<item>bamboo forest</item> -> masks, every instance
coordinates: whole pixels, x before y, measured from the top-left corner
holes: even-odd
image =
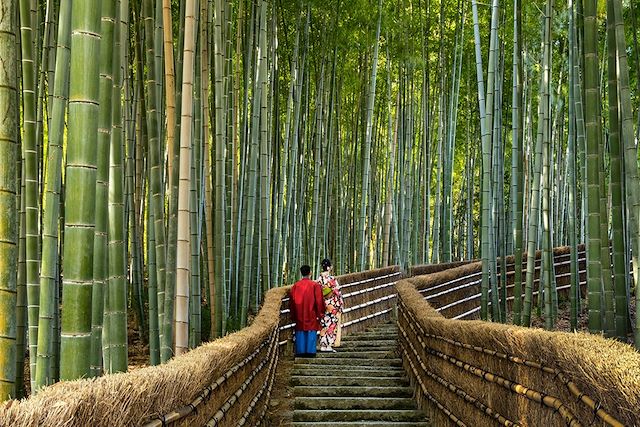
[[[0,0],[0,401],[37,396],[54,383],[130,371],[133,339],[142,365],[157,366],[256,323],[269,291],[300,280],[299,266],[309,264],[317,278],[322,258],[330,258],[336,276],[395,266],[403,277],[415,276],[416,266],[452,266],[478,260],[478,319],[497,324],[587,333],[640,349],[640,258],[640,186],[638,142],[640,135],[640,48],[638,38],[640,3],[632,0]],[[553,269],[556,248],[566,250],[566,269]]]

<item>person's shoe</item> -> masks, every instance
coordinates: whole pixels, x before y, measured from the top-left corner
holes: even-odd
[[[321,347],[320,350],[322,352],[331,352],[335,353],[337,351],[330,346],[326,347]]]

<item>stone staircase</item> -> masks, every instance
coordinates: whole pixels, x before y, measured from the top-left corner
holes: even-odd
[[[401,360],[397,354],[397,327],[393,324],[382,324],[368,331],[343,337],[341,347],[337,348],[337,353],[318,353],[317,358],[296,358],[290,381],[293,391],[293,412],[289,414],[290,424],[295,427],[312,426],[360,427],[371,426],[399,427],[406,426],[426,427],[430,425],[425,414],[417,408],[412,396],[413,392],[403,370]]]

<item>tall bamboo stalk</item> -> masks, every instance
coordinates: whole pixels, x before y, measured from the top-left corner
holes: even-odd
[[[35,382],[39,308],[39,295],[40,291],[39,274],[39,241],[38,224],[39,206],[37,143],[36,138],[36,79],[37,69],[34,51],[35,36],[33,26],[38,24],[33,22],[31,0],[20,0],[20,42],[22,57],[22,86],[23,124],[22,151],[25,185],[24,197],[26,206],[26,272],[28,315],[28,328],[30,363],[31,387],[34,388]]]
[[[225,304],[224,292],[226,280],[225,261],[226,255],[227,225],[225,216],[227,200],[225,200],[226,192],[226,152],[227,142],[225,114],[226,110],[224,102],[224,57],[223,34],[223,16],[224,4],[222,0],[215,0],[214,5],[214,26],[213,30],[214,42],[214,104],[215,122],[214,120],[215,150],[215,207],[213,229],[214,235],[218,237],[213,242],[215,261],[213,266],[214,286],[212,290],[217,296],[212,301],[216,322],[221,325],[216,327],[221,335],[224,329],[222,311]]]
[[[525,293],[523,305],[522,320],[522,326],[530,326],[533,297],[533,288],[535,277],[535,253],[538,246],[541,197],[541,185],[543,145],[543,136],[544,118],[543,111],[544,105],[542,98],[538,105],[538,117],[537,134],[535,142],[535,150],[533,160],[533,181],[531,185],[528,222],[527,243],[527,255],[526,276]],[[542,76],[539,84],[543,87]]]
[[[91,319],[93,272],[93,250],[95,223],[95,208],[98,113],[99,75],[98,61],[86,61],[86,52],[100,52],[100,8],[95,0],[76,0],[73,6],[71,25],[72,31],[71,36],[69,106],[66,180],[66,188],[74,188],[65,195],[65,239],[63,261],[64,268],[60,376],[64,380],[73,379],[89,375],[91,338]]]
[[[523,129],[522,100],[523,96],[522,89],[522,60],[521,56],[522,44],[522,23],[521,0],[514,0],[513,82],[512,117],[512,157],[511,180],[511,196],[512,234],[515,268],[514,283],[513,321],[518,326],[521,322],[522,288],[523,218],[523,159]]]
[[[261,241],[260,245],[261,271],[261,287],[263,296],[271,286],[270,281],[271,270],[270,265],[269,247],[270,229],[269,223],[270,221],[270,211],[269,207],[270,199],[270,151],[268,135],[269,125],[268,110],[267,106],[269,101],[268,96],[269,90],[267,53],[267,10],[268,6],[267,2],[262,2],[260,14],[260,23],[259,52],[262,57],[260,63],[259,76],[261,96],[260,99],[260,167],[260,233]]]
[[[109,216],[108,245],[109,258],[108,271],[108,310],[110,314],[107,325],[109,332],[109,365],[105,366],[107,373],[126,372],[128,367],[127,334],[127,279],[125,229],[125,221],[124,210],[125,204],[123,187],[124,183],[124,174],[123,163],[124,155],[121,96],[123,80],[121,64],[126,46],[123,45],[122,40],[120,17],[128,14],[128,0],[119,0],[117,4],[114,38],[113,81],[111,89],[112,93],[112,125],[110,153],[108,212]],[[144,329],[144,325],[140,323],[139,328]]]
[[[65,115],[69,93],[69,69],[71,4],[71,0],[61,0],[59,12],[55,80],[53,84],[53,103],[51,107],[51,117],[49,130],[47,170],[45,184],[45,196],[43,218],[43,235],[40,295],[40,307],[38,331],[38,357],[35,376],[36,389],[53,383],[51,367],[53,348],[54,322],[54,317],[57,313],[55,304],[56,285],[58,278],[58,237],[59,215],[61,185],[63,133]]]
[[[586,144],[587,220],[588,235],[587,240],[587,284],[589,295],[588,301],[589,311],[589,329],[592,333],[601,331],[603,326],[602,319],[603,308],[602,291],[602,267],[601,263],[600,198],[599,178],[600,166],[599,148],[601,144],[601,130],[599,106],[600,93],[598,81],[599,67],[597,56],[597,29],[596,0],[585,0],[583,4],[584,8],[584,81],[585,103]]]
[[[178,249],[176,261],[177,278],[175,310],[175,354],[180,355],[188,350],[188,346],[190,262],[190,216],[189,207],[193,116],[193,86],[195,71],[195,57],[197,10],[196,0],[187,0],[185,10],[183,67],[182,96],[180,134],[180,173],[178,203]]]
[[[157,95],[155,80],[161,76],[156,76],[155,67],[150,65],[154,63],[153,44],[154,32],[153,17],[153,5],[151,0],[144,0],[142,4],[142,14],[144,18],[145,50],[145,61],[147,65],[147,78],[145,84],[148,93],[144,99],[146,106],[146,126],[148,137],[148,171],[149,191],[151,195],[149,210],[153,214],[155,243],[157,276],[158,319],[159,323],[161,348],[166,348],[166,343],[163,338],[164,326],[165,285],[166,277],[166,248],[164,196],[164,184],[162,162],[162,151],[158,128],[159,116],[158,109],[161,102]],[[161,361],[167,361],[171,354],[169,345],[169,351],[165,351],[163,359],[161,352]],[[139,74],[144,73],[140,67]]]
[[[481,309],[481,319],[487,319],[489,294],[489,288],[492,288],[492,310],[497,321],[498,317],[497,291],[496,284],[491,280],[495,273],[495,260],[492,256],[493,243],[490,231],[492,227],[491,222],[491,185],[490,181],[491,161],[491,121],[488,116],[493,107],[493,93],[492,88],[494,81],[492,72],[488,78],[487,99],[485,104],[485,93],[480,42],[479,23],[477,8],[477,1],[472,2],[473,10],[476,60],[476,65],[478,88],[478,96],[482,141],[482,211],[481,242],[482,262]],[[497,0],[494,0],[492,10],[492,31],[489,64],[489,69],[493,71],[495,64],[495,53],[493,47],[495,42],[493,29],[495,24],[497,30]]]
[[[362,184],[360,208],[358,237],[359,271],[363,271],[367,263],[368,255],[366,252],[366,234],[367,226],[372,226],[366,220],[369,201],[369,185],[371,166],[371,149],[373,118],[373,110],[376,92],[377,73],[379,42],[381,28],[382,12],[382,0],[379,0],[378,7],[378,19],[372,63],[372,67],[367,100],[365,140],[363,150],[363,163]]]
[[[96,224],[93,252],[94,256],[93,261],[94,279],[92,299],[92,337],[91,376],[101,376],[103,366],[103,330],[105,333],[106,352],[104,354],[104,360],[110,364],[109,344],[110,340],[108,327],[103,329],[103,318],[110,319],[111,313],[105,311],[105,290],[108,272],[108,234],[109,160],[112,126],[112,112],[114,41],[116,2],[113,0],[101,1],[102,14],[101,23],[100,57],[99,106],[97,149],[97,181],[95,206]]]
[[[5,1],[0,9],[0,57],[7,67],[0,67],[0,126],[0,162],[3,166],[3,171],[0,175],[0,212],[3,212],[3,224],[0,230],[0,306],[3,314],[0,318],[0,377],[0,401],[16,397],[16,359],[23,356],[17,353],[16,339],[17,333],[16,317],[17,313],[16,301],[18,261],[18,228],[17,205],[19,118],[19,103],[17,65],[17,2],[13,0]]]
[[[629,238],[632,254],[634,283],[636,302],[637,307],[640,303],[640,264],[637,255],[640,250],[640,194],[638,190],[638,179],[637,148],[634,141],[633,122],[633,111],[631,103],[629,80],[629,70],[625,38],[624,25],[622,17],[622,5],[620,1],[616,0],[613,3],[614,22],[616,41],[617,69],[617,85],[619,93],[621,128],[621,134],[624,150],[624,155],[626,194],[626,205],[628,210]],[[636,316],[635,341],[636,348],[640,346],[640,316]],[[636,59],[638,53],[636,48]],[[637,68],[640,64],[636,63]]]
[[[551,158],[552,154],[551,127],[551,55],[552,29],[551,25],[553,6],[553,0],[547,0],[545,12],[544,23],[543,51],[541,96],[540,101],[542,105],[542,115],[538,119],[543,121],[542,132],[542,173],[541,177],[542,197],[542,260],[539,290],[544,289],[544,306],[545,328],[550,330],[554,327],[555,321],[552,302],[553,284],[552,220],[551,197],[550,191],[551,179]]]
[[[611,201],[611,231],[613,271],[613,288],[615,301],[615,317],[614,324],[610,324],[608,330],[615,329],[615,335],[620,339],[626,339],[628,319],[627,282],[627,273],[629,262],[626,258],[625,249],[625,235],[626,229],[624,221],[623,184],[623,148],[621,142],[621,127],[617,81],[617,62],[614,13],[613,8],[613,2],[609,0],[607,4],[607,40],[609,116],[610,181]]]
[[[579,70],[577,70],[577,47],[575,21],[575,13],[573,0],[569,0],[568,4],[569,22],[569,117],[568,150],[567,155],[569,164],[568,177],[569,181],[568,210],[568,223],[569,243],[571,249],[570,325],[572,330],[577,329],[579,311],[580,297],[580,290],[578,266],[576,217],[577,215],[577,180],[576,176],[577,172],[577,159],[576,152],[577,136],[576,107],[575,102],[577,81],[579,77]]]

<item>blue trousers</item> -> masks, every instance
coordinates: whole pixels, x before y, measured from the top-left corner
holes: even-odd
[[[295,349],[296,355],[316,354],[316,349],[317,331],[312,330],[310,331],[295,331]]]

